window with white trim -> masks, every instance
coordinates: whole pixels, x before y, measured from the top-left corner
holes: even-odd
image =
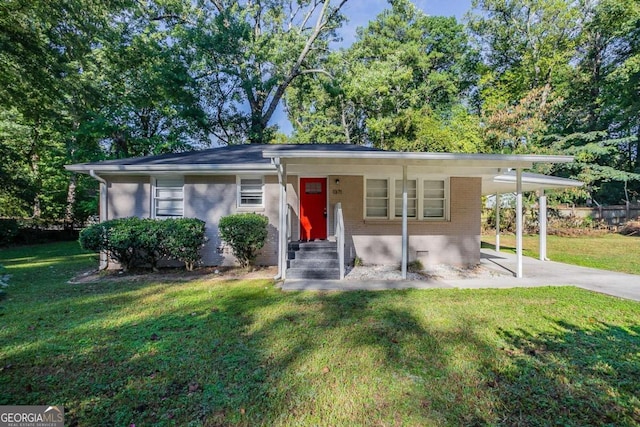
[[[420,179],[414,178],[407,180],[407,215],[408,219],[425,220],[448,220],[448,179]],[[372,219],[397,219],[402,218],[402,179],[368,178],[365,182],[365,218]]]
[[[434,219],[442,219],[446,218],[446,188],[444,180],[423,180],[423,210],[422,214],[423,218]]]
[[[413,179],[411,180],[407,180],[407,218],[417,218],[418,208],[418,201],[417,180]],[[402,217],[402,191],[403,189],[402,180],[395,180],[395,217]]]
[[[238,186],[237,202],[237,206],[244,208],[260,208],[264,207],[264,181],[263,177],[258,177],[255,176],[251,177],[238,177],[237,188]]]
[[[153,193],[153,216],[160,219],[167,218],[179,218],[183,217],[184,211],[184,177],[161,177],[155,179],[155,183]]]
[[[365,215],[369,218],[388,218],[389,194],[388,183],[388,179],[366,179],[366,210]]]

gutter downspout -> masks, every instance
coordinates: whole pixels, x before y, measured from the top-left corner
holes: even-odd
[[[100,222],[103,222],[107,220],[108,213],[107,206],[107,195],[108,197],[107,188],[107,181],[103,178],[97,175],[93,169],[89,170],[89,175],[100,183]],[[102,270],[106,269],[108,266],[108,258],[106,252],[100,252],[100,260],[99,269]]]

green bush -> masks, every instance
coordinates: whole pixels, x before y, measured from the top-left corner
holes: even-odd
[[[165,222],[166,228],[163,241],[164,251],[168,258],[178,260],[184,262],[187,270],[192,271],[196,264],[200,263],[201,257],[200,250],[206,242],[205,229],[205,222],[201,220],[193,218],[181,218]]]
[[[221,238],[231,247],[234,254],[242,267],[247,267],[253,264],[257,255],[257,251],[264,246],[267,236],[267,232],[268,218],[263,215],[252,213],[243,213],[241,214],[234,214],[221,218],[219,225],[219,230]]]
[[[174,259],[184,262],[187,269],[191,270],[201,259],[200,250],[206,241],[205,234],[205,224],[202,220],[186,218],[158,220],[134,218],[126,218],[107,221],[93,225],[81,231],[79,241],[82,248],[96,252],[103,251],[107,252],[110,257],[118,262],[125,271],[135,267],[149,266],[156,271],[160,259]]]
[[[19,232],[19,226],[17,220],[13,219],[0,219],[0,246],[8,245],[14,242],[14,238],[15,239]]]

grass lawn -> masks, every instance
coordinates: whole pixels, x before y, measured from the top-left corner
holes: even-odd
[[[640,237],[634,236],[626,236],[614,233],[597,236],[563,237],[551,235],[547,237],[547,257],[554,261],[589,267],[635,274],[640,274]],[[537,235],[524,235],[523,240],[523,255],[539,258],[539,240]],[[511,234],[503,234],[501,238],[501,250],[515,252],[515,236]],[[482,235],[482,247],[495,249],[495,235]]]
[[[74,242],[1,250],[0,260],[13,275],[6,300],[0,301],[0,404],[63,404],[66,412],[66,426],[189,425],[417,425],[636,425],[640,423],[640,304],[569,287],[502,290],[423,290],[336,293],[283,293],[269,280],[204,280],[165,282],[124,280],[72,285],[65,282],[78,271],[97,264],[93,255],[82,254]]]

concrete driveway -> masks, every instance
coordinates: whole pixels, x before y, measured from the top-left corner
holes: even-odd
[[[487,249],[481,249],[481,264],[485,273],[476,277],[448,279],[405,280],[346,280],[342,281],[332,280],[286,280],[282,285],[282,290],[375,290],[421,288],[505,288],[551,286],[575,286],[585,289],[623,298],[640,301],[640,275],[635,275],[582,267],[550,261],[543,262],[533,258],[523,257],[523,278],[518,279],[513,276],[516,269],[516,255]]]

